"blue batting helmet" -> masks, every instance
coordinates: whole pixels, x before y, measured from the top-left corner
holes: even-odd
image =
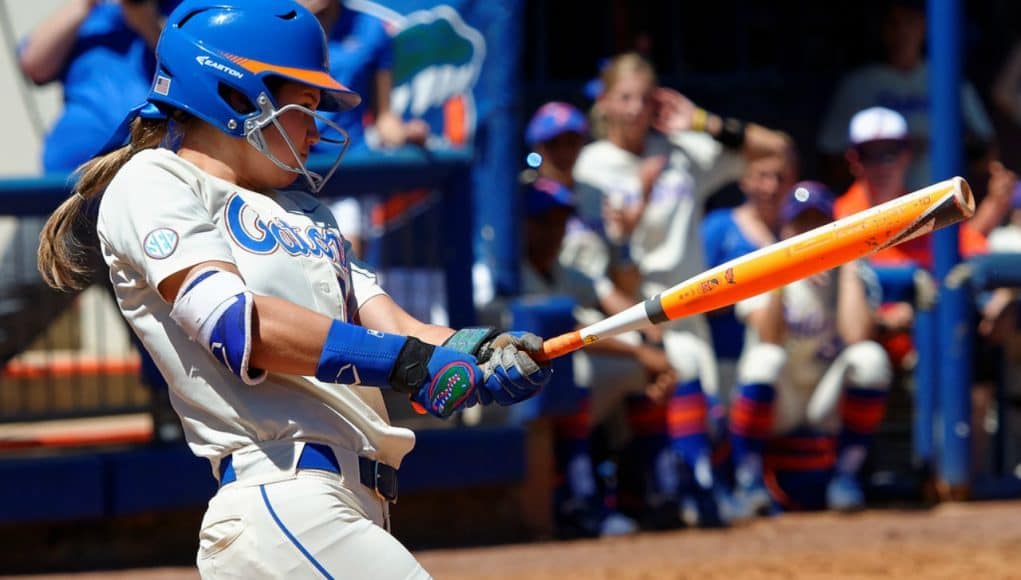
[[[185,0],[169,15],[157,46],[157,69],[148,100],[161,108],[170,107],[182,110],[205,121],[230,135],[245,136],[245,123],[260,115],[261,97],[277,108],[266,79],[276,77],[305,84],[322,89],[321,110],[347,110],[359,104],[362,98],[331,77],[325,35],[316,17],[302,6],[289,0]],[[239,112],[228,102],[226,89],[232,89],[245,96],[252,105],[252,109]]]

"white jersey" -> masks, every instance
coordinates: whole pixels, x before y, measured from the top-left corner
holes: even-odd
[[[994,228],[990,233],[987,241],[989,253],[1021,253],[1021,226],[1010,223],[1005,225]]]
[[[788,357],[782,378],[795,387],[809,393],[814,389],[830,365],[845,347],[837,329],[838,278],[839,268],[823,273],[829,279],[820,285],[818,276],[799,280],[783,287],[783,313],[786,326],[784,347]],[[882,301],[882,291],[874,271],[859,260],[856,268],[871,310],[875,310]],[[736,314],[743,322],[751,312],[766,307],[770,296],[766,293],[739,302],[736,306]],[[757,333],[749,326],[746,332],[745,352],[760,342]]]
[[[704,270],[704,262],[699,229],[705,198],[727,183],[739,178],[744,166],[743,156],[727,149],[704,133],[684,132],[670,139],[658,133],[650,133],[640,156],[620,148],[605,139],[588,145],[582,150],[574,170],[579,217],[587,223],[600,223],[602,202],[607,198],[611,203],[628,205],[638,203],[642,194],[639,173],[642,162],[652,157],[667,156],[667,164],[654,186],[647,206],[630,240],[631,255],[642,274],[642,294],[651,296]],[[605,272],[592,272],[583,264],[571,264],[593,277]],[[572,243],[569,235],[564,245]]]
[[[884,64],[869,65],[851,72],[842,80],[833,97],[821,127],[817,143],[820,150],[831,155],[843,153],[848,146],[849,123],[854,114],[869,107],[881,106],[900,112],[907,121],[909,132],[918,147],[907,177],[908,190],[912,190],[931,184],[928,146],[930,135],[928,63],[923,63],[911,71],[906,72]],[[994,129],[977,93],[971,83],[963,82],[961,88],[961,102],[965,129],[982,140],[992,140]]]
[[[96,228],[120,309],[170,384],[172,405],[181,417],[187,441],[196,455],[214,460],[250,443],[277,440],[308,440],[326,442],[396,466],[415,443],[410,430],[390,426],[379,389],[318,383],[315,378],[271,373],[260,385],[247,386],[190,337],[170,318],[171,305],[163,301],[155,288],[170,275],[204,261],[233,262],[253,293],[279,297],[335,319],[350,321],[366,300],[383,293],[371,271],[349,259],[348,248],[329,210],[315,198],[300,192],[257,193],[210,175],[166,149],[140,151],[118,173],[103,196]],[[315,383],[317,388],[341,390],[349,403],[343,409],[328,405],[308,392]]]
[[[800,391],[811,393],[814,389],[831,363],[843,347],[836,325],[837,291],[836,271],[830,271],[825,274],[831,277],[828,284],[820,285],[812,279],[798,280],[783,288],[783,308],[786,327],[784,347],[789,357],[783,373],[783,380]],[[738,304],[738,316],[744,318],[751,311],[764,306],[769,295],[761,295]],[[749,328],[746,344],[746,349],[758,342],[756,333]]]

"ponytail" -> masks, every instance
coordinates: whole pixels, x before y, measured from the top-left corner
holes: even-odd
[[[131,136],[129,144],[101,156],[91,159],[76,170],[78,177],[74,193],[58,207],[48,219],[40,235],[37,257],[37,267],[44,281],[53,288],[63,290],[80,290],[89,284],[92,272],[86,260],[88,252],[93,250],[92,245],[81,240],[82,226],[94,232],[94,226],[82,209],[96,202],[116,174],[138,151],[158,147],[168,134],[169,120],[137,118],[131,124]]]

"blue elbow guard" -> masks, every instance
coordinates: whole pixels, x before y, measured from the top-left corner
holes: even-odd
[[[401,335],[386,334],[355,325],[335,320],[330,329],[323,347],[315,375],[318,379],[326,382],[383,387],[391,386],[390,374],[399,355],[409,339]]]
[[[180,292],[171,311],[171,316],[191,339],[201,344],[213,357],[246,383],[252,385],[262,382],[266,376],[266,372],[250,367],[253,296],[240,277],[233,273],[217,269],[208,269],[198,273]]]

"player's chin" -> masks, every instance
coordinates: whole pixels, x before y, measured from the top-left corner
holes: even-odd
[[[299,174],[281,169],[274,172],[272,176],[269,176],[269,186],[274,189],[279,189],[291,186],[298,178]]]

